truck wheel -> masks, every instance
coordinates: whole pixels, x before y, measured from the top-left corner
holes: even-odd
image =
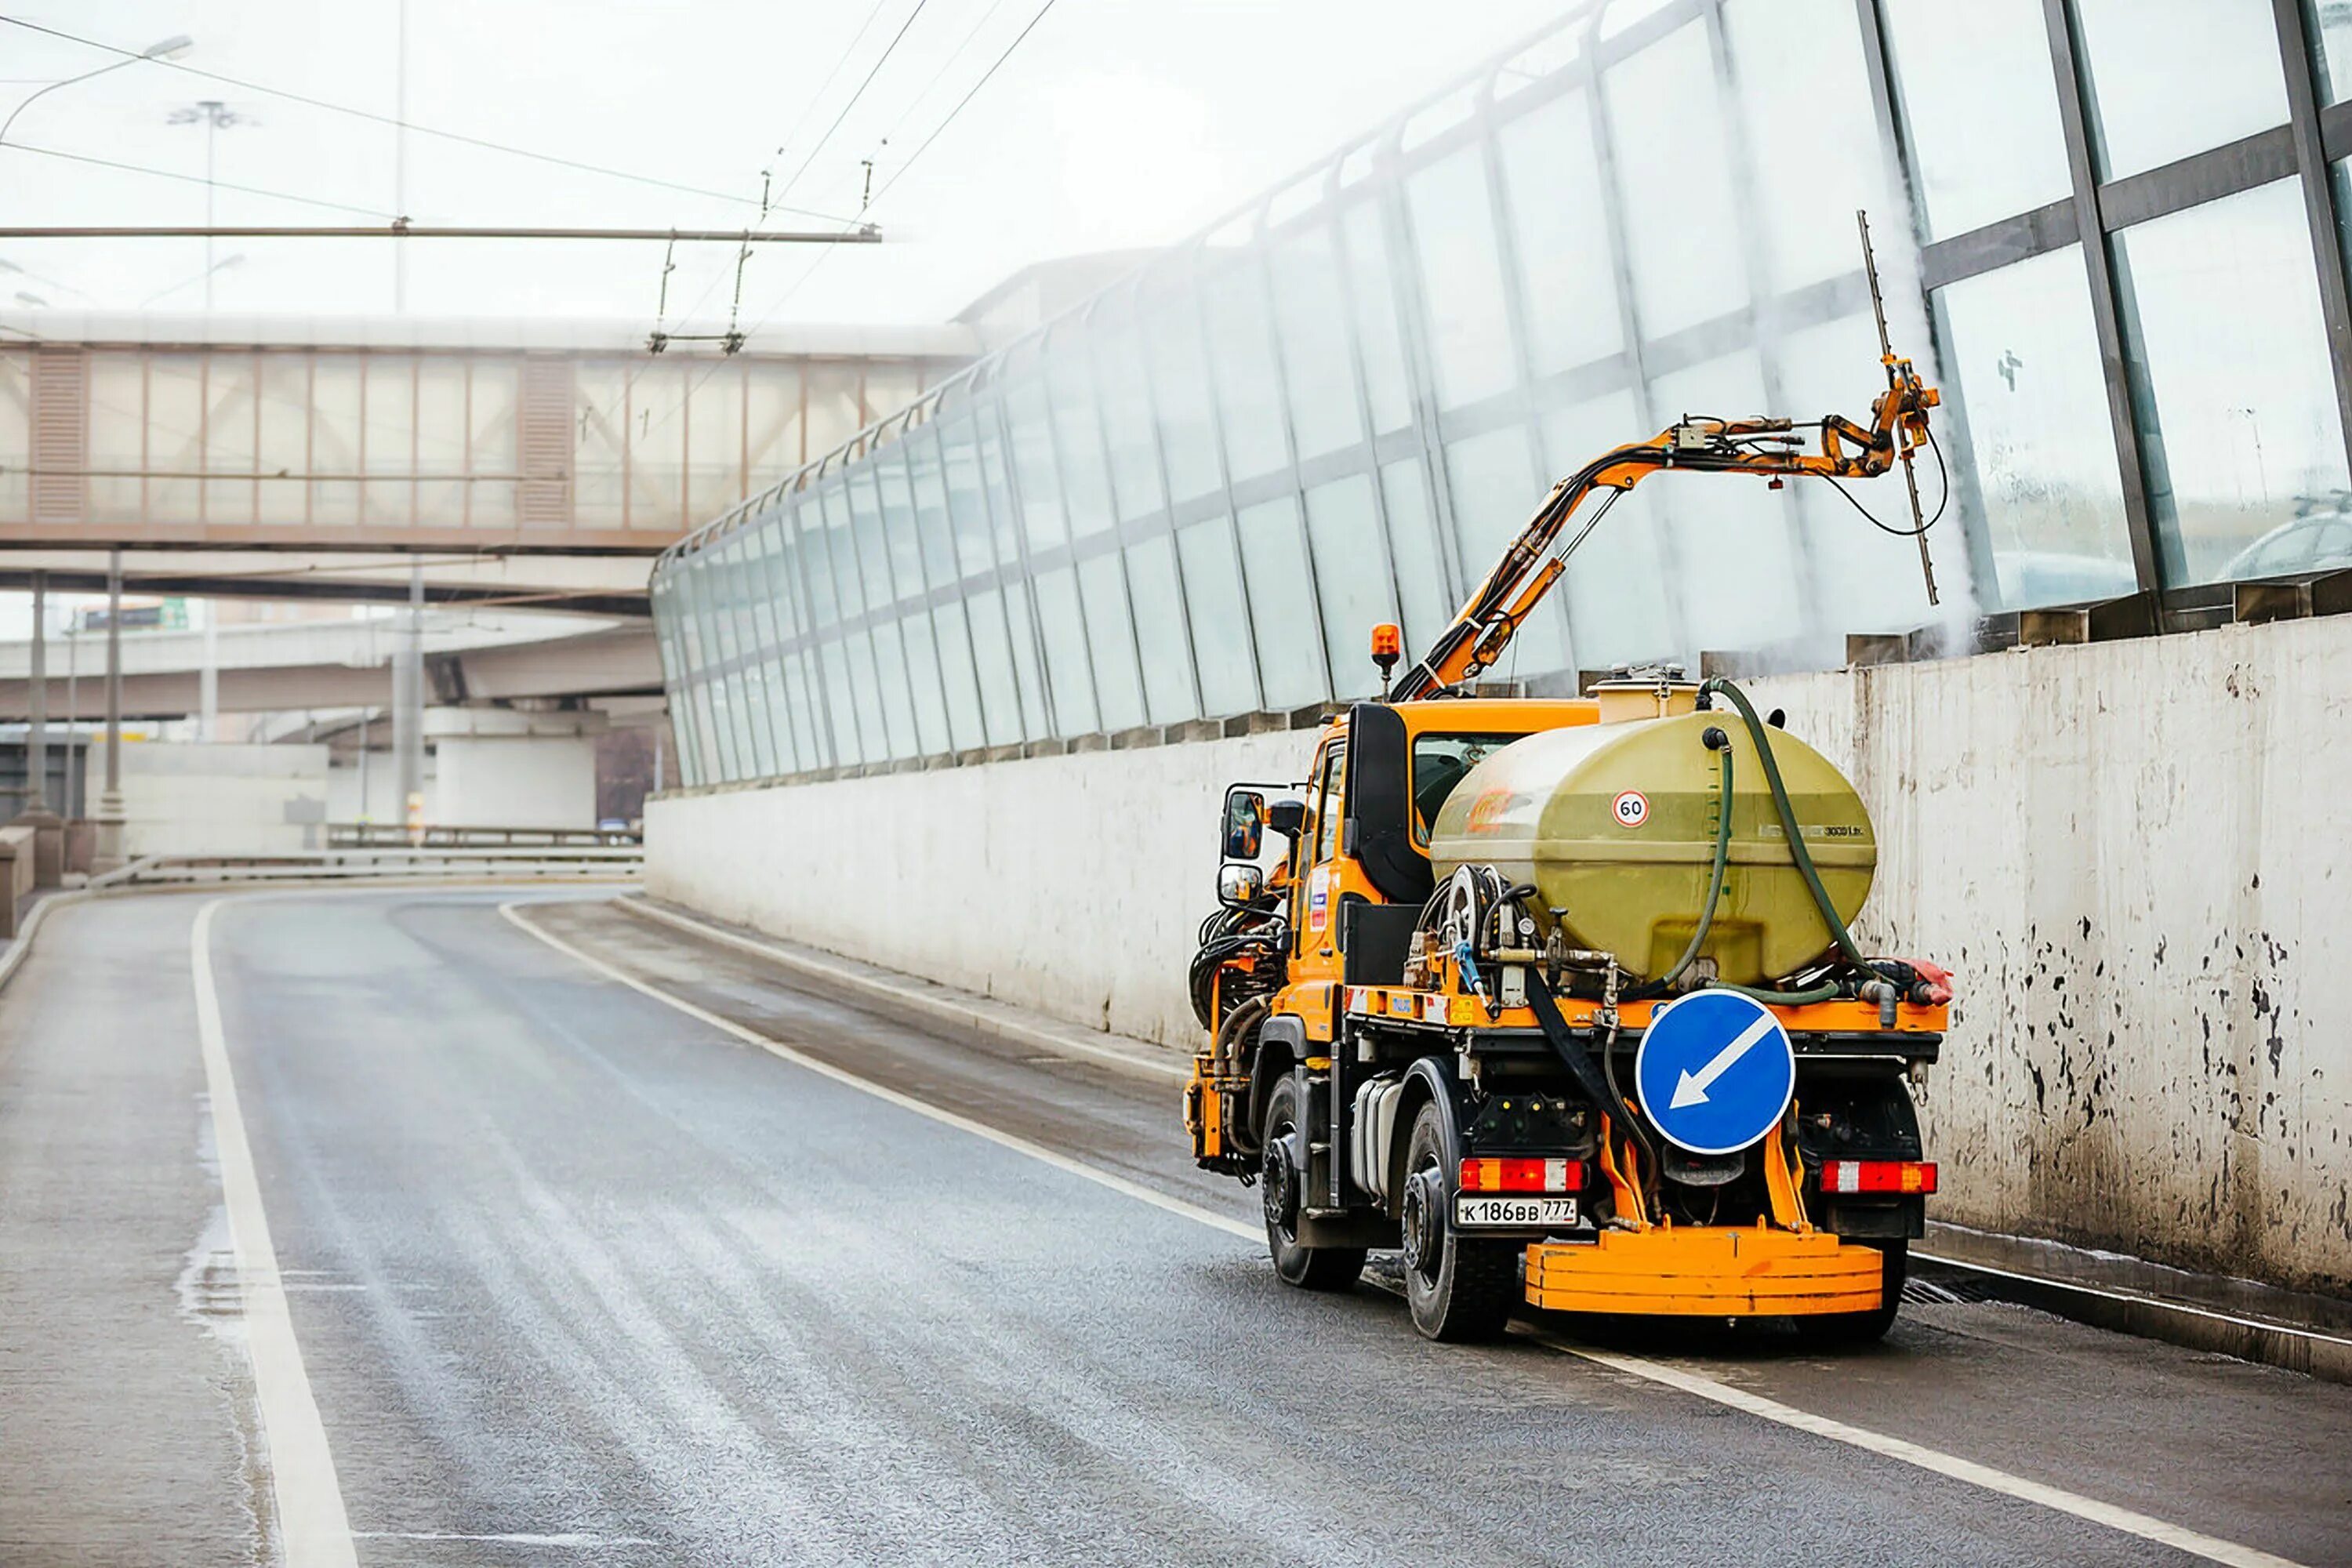
[[[1452,1163],[1455,1157],[1440,1108],[1433,1102],[1422,1106],[1409,1142],[1401,1208],[1406,1294],[1414,1326],[1424,1337],[1444,1342],[1472,1342],[1491,1339],[1501,1332],[1524,1297],[1517,1268],[1520,1243],[1463,1238],[1451,1224]]]
[[[1876,1342],[1887,1332],[1899,1312],[1901,1290],[1907,1274],[1907,1239],[1895,1238],[1861,1243],[1878,1248],[1882,1255],[1882,1302],[1877,1309],[1863,1312],[1802,1315],[1791,1319],[1800,1341],[1821,1349],[1858,1346]]]
[[[1297,1238],[1297,1217],[1305,1186],[1299,1093],[1296,1079],[1286,1077],[1276,1084],[1269,1099],[1262,1142],[1261,1189],[1269,1247],[1278,1277],[1287,1284],[1314,1291],[1346,1291],[1354,1286],[1364,1266],[1367,1252],[1361,1247],[1314,1247],[1301,1245]]]

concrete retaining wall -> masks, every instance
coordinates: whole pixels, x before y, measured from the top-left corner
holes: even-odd
[[[2352,1292],[2352,619],[2334,618],[1753,683],[1759,705],[1785,704],[1790,724],[1848,770],[1873,809],[1884,858],[1861,931],[1865,944],[1937,957],[1958,970],[1964,993],[1945,1062],[1922,1089],[1923,1111],[1945,1174],[1939,1217],[2305,1289]]]
[[[1963,996],[1945,1058],[1920,1093],[1932,1150],[1944,1164],[1939,1217],[2312,1289],[2352,1292],[2352,619],[2332,619],[1755,682],[1754,695],[1852,773],[1875,816],[1884,859],[1862,932],[1866,944],[1937,958],[1958,971]],[[1296,733],[794,787],[661,798],[647,809],[649,890],[716,915],[1101,1026],[1174,1044],[1192,1035],[1181,979],[1195,924],[1211,905],[1216,800],[1225,782],[1303,772],[1312,736]]]
[[[324,847],[328,784],[328,747],[320,745],[144,742],[125,744],[121,757],[125,815],[124,853],[132,858],[154,853],[244,855],[289,853]]]
[[[1227,784],[1244,779],[1285,780],[1304,773],[1314,744],[1311,731],[1182,745],[1079,754],[772,789],[740,789],[657,799],[647,805],[647,889],[653,895],[833,951],[1040,1010],[1069,1021],[1190,1049],[1195,1030],[1182,980],[1200,920],[1213,908],[1219,806]]]

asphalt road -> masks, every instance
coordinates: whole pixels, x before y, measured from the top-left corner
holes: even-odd
[[[208,1092],[190,934],[201,895],[104,900],[58,911],[0,1006],[0,1563],[268,1563],[286,1552],[278,1489],[326,1471],[359,1563],[2189,1563],[2197,1556],[2081,1514],[2115,1508],[2201,1532],[2206,1548],[2352,1562],[2352,1390],[1988,1304],[1912,1306],[1885,1346],[1837,1357],[1800,1352],[1786,1334],[1719,1335],[1586,1359],[1573,1322],[1546,1322],[1490,1349],[1426,1345],[1385,1290],[1313,1298],[1278,1287],[1258,1246],[1213,1221],[1253,1221],[1253,1194],[1190,1169],[1171,1086],[864,1011],[788,983],[764,963],[588,902],[530,902],[520,911],[548,934],[760,1037],[1000,1134],[947,1124],[663,1004],[503,919],[499,895],[436,891],[237,897],[216,906],[205,945],[236,1107],[298,1350],[289,1369],[240,1279],[230,1229],[238,1165]],[[304,1436],[289,1386],[315,1406],[320,1454]]]

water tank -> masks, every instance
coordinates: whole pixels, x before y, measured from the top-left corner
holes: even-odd
[[[1702,955],[1715,958],[1720,979],[1750,984],[1780,979],[1825,954],[1835,942],[1796,869],[1753,742],[1736,713],[1720,710],[1549,731],[1513,742],[1472,769],[1446,799],[1432,832],[1431,859],[1441,881],[1461,864],[1492,864],[1512,883],[1534,883],[1541,907],[1559,910],[1568,945],[1613,953],[1633,975],[1653,978],[1673,966],[1694,931],[1707,889],[1721,802],[1719,759],[1700,739],[1712,727],[1729,736],[1735,762],[1727,882]],[[1864,905],[1875,871],[1875,838],[1864,805],[1844,775],[1811,747],[1781,731],[1769,730],[1773,749],[1807,847],[1833,904],[1849,924]]]

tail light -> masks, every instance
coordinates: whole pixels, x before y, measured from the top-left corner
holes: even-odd
[[[1532,1158],[1473,1158],[1461,1161],[1459,1186],[1462,1192],[1565,1193],[1580,1191],[1583,1182],[1583,1163],[1580,1160]]]
[[[1917,1195],[1932,1194],[1937,1191],[1937,1167],[1933,1162],[1831,1160],[1822,1165],[1821,1188],[1827,1194],[1851,1194]]]

